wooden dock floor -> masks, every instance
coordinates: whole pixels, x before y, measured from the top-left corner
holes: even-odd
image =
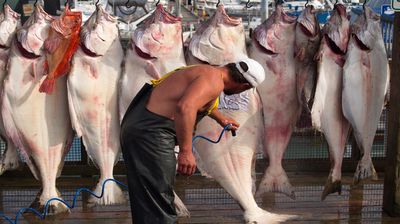
[[[296,195],[296,200],[291,199],[284,195],[277,193],[271,193],[261,198],[255,198],[260,207],[269,211],[281,214],[289,214],[298,215],[299,218],[286,223],[378,223],[400,223],[400,219],[387,216],[382,210],[383,180],[365,183],[362,187],[351,187],[352,179],[352,174],[344,174],[342,194],[329,195],[324,202],[320,200],[321,195],[327,174],[321,173],[289,173],[289,178],[295,187]],[[191,213],[191,218],[180,218],[178,223],[243,223],[243,213],[238,204],[219,185],[216,181],[196,175],[189,178],[177,176],[176,191]],[[30,215],[26,215],[18,223],[85,224],[93,223],[98,224],[106,223],[111,224],[126,224],[131,223],[129,205],[88,208],[82,201],[86,200],[88,195],[84,195],[78,199],[77,207],[71,210],[71,213],[63,217],[51,218],[45,221],[35,219]],[[39,182],[30,178],[23,179],[11,178],[0,178],[0,212],[4,212],[8,216],[14,218],[17,211],[22,207],[29,207],[39,190]],[[95,183],[95,178],[61,177],[58,182],[59,189],[67,202],[72,203],[73,197],[77,188],[84,187],[92,187]],[[125,177],[116,177],[124,182]],[[9,222],[2,220],[1,224]]]

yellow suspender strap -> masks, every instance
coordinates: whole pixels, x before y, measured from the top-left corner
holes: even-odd
[[[150,80],[150,81],[154,88],[155,87],[158,85],[165,79],[173,73],[179,70],[180,70],[196,66],[197,65],[188,65],[190,66],[186,66],[180,67],[172,71],[167,73],[160,78],[161,79],[155,80],[156,79]]]
[[[219,104],[219,98],[216,98],[215,102],[214,103],[207,111],[207,115],[210,115],[214,109],[217,109]]]

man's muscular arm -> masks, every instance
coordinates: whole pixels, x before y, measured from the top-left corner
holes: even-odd
[[[180,149],[178,157],[178,172],[185,175],[192,175],[196,169],[196,163],[192,151],[192,135],[197,114],[199,110],[219,96],[219,95],[223,89],[223,82],[219,75],[210,74],[200,76],[194,80],[192,82],[186,89],[182,97],[178,102],[175,114],[175,123],[177,139]]]

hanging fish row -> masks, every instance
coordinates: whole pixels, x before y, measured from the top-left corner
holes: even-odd
[[[2,93],[2,136],[6,136],[7,149],[0,162],[0,172],[18,167],[16,148],[20,151],[36,178],[42,181],[42,191],[35,204],[41,206],[50,198],[60,196],[55,186],[56,178],[62,169],[64,156],[68,152],[72,137],[72,127],[82,139],[89,156],[100,169],[100,179],[95,191],[100,191],[101,183],[106,179],[113,178],[113,167],[119,157],[119,123],[131,101],[143,84],[176,68],[190,64],[207,63],[215,65],[222,65],[247,55],[261,63],[266,71],[266,80],[255,91],[251,90],[234,96],[221,95],[219,108],[224,114],[233,118],[242,124],[236,138],[225,136],[219,144],[213,146],[203,140],[196,143],[198,166],[202,173],[216,179],[243,208],[245,221],[261,223],[268,221],[285,220],[288,216],[272,214],[258,207],[253,196],[254,182],[254,156],[262,142],[264,154],[269,157],[269,164],[257,189],[257,196],[270,191],[281,192],[295,199],[294,190],[282,166],[281,162],[294,128],[303,108],[307,108],[311,114],[313,126],[322,131],[327,139],[333,164],[322,198],[331,193],[340,192],[341,166],[346,139],[351,125],[363,154],[355,175],[357,181],[364,178],[376,177],[370,155],[373,139],[383,104],[388,81],[388,66],[378,18],[368,7],[351,28],[343,5],[337,4],[330,19],[321,32],[312,7],[308,6],[297,19],[286,14],[280,4],[269,18],[255,29],[251,43],[246,47],[244,30],[241,19],[228,17],[221,4],[213,16],[201,24],[190,40],[187,51],[183,51],[181,19],[170,15],[159,5],[151,17],[133,32],[129,48],[125,56],[118,37],[117,20],[98,6],[95,12],[80,29],[81,16],[68,10],[57,20],[46,14],[38,3],[33,16],[15,33],[18,15],[6,6],[5,13],[15,26],[8,25],[9,36],[0,38],[6,48],[0,48],[2,68],[1,73],[4,78]],[[91,204],[110,204],[121,203],[126,200],[119,186],[110,184],[106,187],[103,199],[90,198]],[[207,118],[199,123],[196,134],[211,136],[220,130],[219,125]],[[175,203],[181,215],[188,215],[187,209],[177,196]],[[56,213],[68,210],[62,204],[52,201],[52,211]],[[54,93],[44,95],[41,91]]]

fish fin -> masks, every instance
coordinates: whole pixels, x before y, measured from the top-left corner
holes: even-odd
[[[74,132],[70,131],[66,140],[64,144],[63,153],[63,154],[62,158],[65,158],[67,154],[68,154],[71,149],[72,144],[73,140],[73,133]],[[62,159],[58,167],[58,168],[56,176],[57,178],[60,177],[62,170],[63,169],[65,160],[63,159]]]
[[[321,195],[321,201],[324,201],[329,194],[332,194],[337,192],[340,196],[341,195],[342,189],[342,184],[340,179],[338,180],[333,180],[332,173],[332,171],[329,175],[328,179],[327,179],[325,184],[324,189]]]
[[[264,174],[264,175],[259,185],[259,187],[256,193],[257,198],[258,197],[263,195],[267,192],[277,192],[282,193],[289,197],[293,200],[295,200],[295,194],[293,186],[291,184],[285,171],[281,168],[280,172],[272,171],[272,168],[268,167]]]
[[[244,219],[245,223],[266,223],[271,224],[286,223],[286,220],[287,221],[299,218],[297,215],[280,214],[272,213],[268,212],[258,207],[254,209],[244,211]]]
[[[190,213],[187,208],[179,197],[175,192],[174,190],[174,201],[175,207],[179,218],[180,217],[190,217]]]
[[[12,109],[9,100],[5,98],[4,94],[6,94],[5,91],[1,91],[1,97],[2,101],[1,114],[4,120],[4,125],[6,133],[17,148],[18,153],[24,158],[32,173],[35,178],[35,179],[40,180],[40,176],[36,166],[33,163],[25,148],[22,140],[23,138],[21,137],[19,132],[15,125],[13,117],[11,116],[12,112]]]
[[[35,63],[32,63],[31,65],[31,69],[30,74],[33,78],[35,81],[37,76],[36,74]]]
[[[0,153],[0,175],[2,175],[5,171],[10,170],[14,170],[22,168],[22,163],[21,163],[18,155],[17,150],[12,141],[8,137],[2,136],[1,137],[2,139],[6,141],[6,147],[4,153]]]
[[[161,75],[153,63],[149,61],[148,60],[145,68],[146,73],[152,77],[153,78],[157,80],[161,78]]]
[[[40,92],[45,92],[43,93],[51,94],[53,92],[55,83],[55,79],[53,78],[49,78],[49,76],[47,76],[47,77],[42,83],[39,89]]]
[[[295,59],[296,57],[299,61],[303,61],[305,58],[305,49],[304,47],[300,47],[295,53]]]
[[[49,69],[48,62],[46,59],[43,63],[43,71],[46,73],[48,73]]]
[[[323,53],[323,52],[324,51],[320,50],[315,54],[314,58],[314,62],[315,61],[317,62],[321,60]]]
[[[388,106],[389,104],[390,96],[389,92],[390,82],[390,68],[391,67],[387,66],[387,78],[385,86],[385,91],[384,106]]]
[[[336,58],[334,59],[336,60],[334,60],[336,64],[343,68],[345,63],[345,57],[344,56],[340,56]]]

